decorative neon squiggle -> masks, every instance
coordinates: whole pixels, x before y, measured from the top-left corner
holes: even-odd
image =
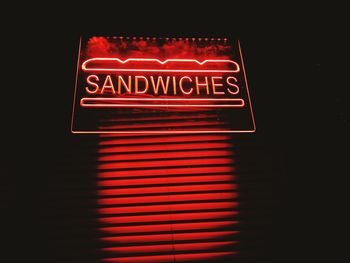
[[[240,71],[240,67],[238,63],[232,60],[212,60],[208,59],[201,62],[195,59],[167,59],[163,61],[158,59],[148,58],[129,58],[125,60],[122,60],[118,58],[94,58],[84,61],[81,68],[85,71],[129,71],[138,72],[142,71],[143,72],[147,71],[152,72],[219,72],[223,73],[225,72],[236,73]],[[171,69],[125,69],[117,68],[119,69],[113,68],[88,68],[87,64],[94,61],[116,61],[120,63],[125,64],[130,61],[145,62],[156,62],[163,65],[169,62],[179,62],[196,63],[202,66],[207,63],[213,62],[216,63],[230,63],[235,65],[236,69],[230,70],[209,70],[211,69],[203,70]]]

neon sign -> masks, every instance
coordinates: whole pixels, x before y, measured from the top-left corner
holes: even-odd
[[[80,40],[78,64],[71,127],[72,133],[187,133],[220,132],[255,132],[255,125],[241,51],[239,42],[226,39],[189,38],[136,38],[114,37],[87,37]],[[185,116],[181,119],[187,123],[198,121],[198,115],[203,116],[203,121],[209,116],[214,116],[218,124],[207,127],[203,125],[174,125],[180,115]],[[144,121],[148,118],[156,118],[162,125],[147,126]],[[125,119],[132,120],[135,125],[126,128],[122,124]],[[116,125],[103,125],[111,121]],[[170,119],[174,119],[173,123],[169,123]]]

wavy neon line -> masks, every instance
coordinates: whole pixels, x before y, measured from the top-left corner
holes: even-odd
[[[144,58],[129,58],[125,60],[122,60],[118,58],[93,58],[85,61],[82,65],[82,69],[85,71],[148,71],[171,72],[231,72],[235,73],[240,71],[240,67],[238,63],[232,60],[205,60],[201,62],[195,59],[169,59],[162,61],[158,59]],[[203,65],[209,62],[220,63],[230,63],[236,66],[236,70],[176,70],[154,69],[124,69],[102,68],[88,68],[86,64],[93,61],[116,61],[124,64],[131,61],[144,62],[157,62],[162,65],[163,65],[169,62],[187,62],[196,63],[202,66]]]

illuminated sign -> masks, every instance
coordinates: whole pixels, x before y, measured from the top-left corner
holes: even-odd
[[[73,133],[175,133],[220,132],[255,132],[255,126],[240,44],[237,40],[205,38],[185,38],[87,37],[80,40],[71,129]]]

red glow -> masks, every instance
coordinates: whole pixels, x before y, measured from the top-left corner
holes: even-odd
[[[165,177],[161,175],[157,178],[141,178],[143,179],[135,178],[122,179],[106,180],[102,180],[98,182],[98,186],[106,187],[121,186],[134,186],[143,185],[166,184],[171,184],[192,183],[215,182],[228,182],[234,180],[236,177],[232,175],[207,175],[199,174],[199,176],[183,176],[169,177]],[[167,173],[165,171],[163,175]]]
[[[217,118],[217,116],[214,112],[214,114],[205,113],[205,114],[196,113],[194,114],[186,114],[185,116],[181,115],[171,115],[166,119],[169,120],[178,120],[176,121],[182,120],[186,120],[189,118],[194,119],[213,118]],[[101,120],[104,122],[113,122],[117,121],[130,122],[134,121],[134,119],[127,116],[123,116],[123,118],[108,118],[108,120]],[[160,116],[140,116],[139,120],[144,121],[160,121],[164,119]],[[121,133],[117,136],[115,135],[117,134],[113,134],[109,133],[111,134],[102,134],[104,135],[99,137],[117,137],[121,136]],[[196,138],[196,136],[191,136],[192,138]],[[172,138],[178,138],[178,136],[174,137]],[[151,138],[154,139],[156,138]]]
[[[237,253],[239,215],[238,188],[235,182],[237,178],[230,137],[222,135],[203,135],[168,136],[131,136],[101,135],[99,144],[97,168],[99,177],[97,193],[99,197],[97,201],[98,222],[101,233],[99,239],[102,243],[101,250],[107,262],[177,262],[214,260],[223,258]],[[127,122],[119,124],[129,128],[133,126]],[[159,125],[155,123],[149,123],[149,127]],[[209,124],[216,120],[208,120]],[[178,125],[185,125],[180,121]]]
[[[114,214],[137,213],[152,212],[160,212],[175,211],[198,210],[199,207],[201,210],[220,209],[232,209],[237,207],[238,203],[230,201],[231,202],[222,202],[218,201],[214,203],[209,202],[195,203],[176,204],[150,205],[144,205],[128,207],[122,207],[124,206],[119,207],[113,206],[115,207],[110,207],[98,208],[98,212],[103,215]]]
[[[138,263],[153,262],[158,263],[163,262],[183,262],[197,260],[206,260],[214,258],[218,258],[230,255],[238,254],[237,253],[236,251],[231,251],[229,252],[222,252],[200,253],[191,253],[171,255],[144,256],[129,257],[109,258],[104,259],[104,262],[123,263]]]
[[[172,240],[176,241],[199,240],[214,239],[219,237],[223,237],[238,234],[238,231],[217,231],[215,232],[208,232],[186,233],[163,234],[142,235],[124,236],[103,237],[101,240],[109,242],[123,243],[136,242],[157,242],[172,241]]]
[[[107,258],[103,260],[104,262],[123,263],[139,263],[152,262],[159,263],[170,262],[174,262],[174,256],[172,255],[157,255],[155,256],[145,256],[129,257],[109,258]]]
[[[146,58],[150,56],[153,57],[158,57],[162,59],[167,58],[187,58],[195,56],[198,59],[204,58],[217,59],[226,59],[229,57],[223,54],[231,53],[232,47],[226,43],[222,42],[217,39],[213,39],[214,44],[209,45],[197,44],[197,40],[195,37],[193,40],[184,38],[170,39],[152,37],[152,40],[145,38],[141,39],[136,37],[132,38],[128,37],[123,37],[115,39],[104,37],[91,37],[87,43],[86,55],[89,57],[110,57],[114,54],[118,54],[118,57],[127,58],[124,56],[133,57]]]
[[[196,150],[198,151],[175,152],[163,152],[143,153],[121,154],[115,154],[100,156],[97,160],[101,162],[110,161],[119,161],[134,160],[138,160],[163,159],[170,159],[175,158],[177,159],[191,157],[195,156],[198,157],[207,157],[216,156],[218,157],[223,156],[227,156],[231,155],[231,152],[226,150]]]
[[[196,220],[205,218],[208,219],[217,219],[231,217],[239,213],[233,211],[229,211],[225,212],[203,212],[191,213],[167,214],[140,216],[137,215],[133,216],[125,216],[109,217],[99,218],[100,223],[114,224],[119,223],[117,224],[124,223],[141,223],[148,222],[171,221],[177,221]]]
[[[214,259],[216,258],[220,259],[220,257],[237,254],[239,252],[235,251],[232,251],[228,252],[219,252],[203,253],[199,253],[183,254],[179,254],[175,255],[175,262],[182,262],[196,260],[205,260]]]
[[[147,187],[130,188],[126,189],[120,188],[122,189],[103,189],[98,191],[99,195],[103,196],[110,195],[121,195],[144,194],[158,193],[181,192],[191,192],[212,191],[235,190],[236,186],[232,184],[201,184],[197,185],[192,185],[170,186]]]
[[[130,177],[129,181],[133,177],[147,176],[149,177],[169,175],[194,174],[201,174],[208,173],[206,174],[215,173],[228,173],[234,171],[234,167],[228,166],[216,166],[214,167],[199,167],[177,168],[167,168],[167,170],[161,169],[134,170],[112,171],[101,172],[100,174],[101,178],[122,177]],[[157,179],[153,179],[153,181],[155,184]]]
[[[139,152],[143,151],[148,152],[163,151],[186,150],[192,150],[197,149],[201,150],[208,149],[212,149],[229,148],[230,144],[226,142],[208,142],[204,144],[199,142],[190,143],[182,144],[180,143],[163,145],[165,144],[157,144],[155,143],[151,145],[120,146],[114,147],[99,148],[99,153],[120,153]]]
[[[151,162],[147,161],[129,162],[113,162],[100,164],[97,168],[100,170],[116,169],[137,168],[150,168],[156,167],[187,166],[202,166],[204,162],[207,165],[213,165],[232,164],[232,158],[208,158],[196,159],[188,158],[183,160],[154,160]]]
[[[102,198],[97,201],[101,205],[107,205],[130,204],[135,204],[156,203],[171,202],[188,201],[211,200],[218,200],[233,199],[238,197],[237,193],[227,193],[214,193],[188,194],[166,195],[149,196],[135,197],[124,197],[106,198]]]
[[[126,138],[118,139],[119,135],[118,136],[111,134],[101,134],[102,139],[103,138],[108,137],[108,138],[112,137],[116,137],[115,139],[111,140],[110,139],[106,140],[101,140],[98,145],[112,145],[135,144],[150,144],[163,143],[176,142],[180,142],[209,141],[228,140],[229,138],[228,136],[224,135],[199,135],[193,136],[195,135],[185,136],[164,136],[141,138],[134,137],[132,138]]]
[[[226,227],[231,227],[239,222],[235,220],[216,220],[218,221],[204,222],[187,223],[155,224],[149,225],[123,226],[117,226],[103,227],[99,228],[101,231],[112,234],[119,234],[144,233],[148,232],[153,234],[154,233],[168,231],[182,231],[205,230],[209,230],[209,229],[213,230]]]
[[[140,129],[157,128],[155,127],[162,128],[166,127],[168,128],[172,127],[174,128],[183,127],[181,128],[188,127],[190,128],[188,129],[202,127],[207,127],[207,128],[211,126],[215,127],[216,126],[222,126],[224,122],[218,121],[205,121],[200,120],[198,121],[187,121],[180,124],[175,122],[162,123],[156,124],[158,123],[135,124],[128,124],[108,125],[100,125],[99,128],[102,129],[111,129],[109,130],[118,129]]]
[[[174,250],[178,251],[195,250],[208,250],[227,245],[231,245],[238,242],[230,241],[222,241],[220,242],[202,242],[198,243],[180,244],[171,244],[153,245],[131,246],[126,246],[114,247],[102,248],[102,250],[106,251],[122,253],[147,253],[156,251],[159,252],[171,252]]]

